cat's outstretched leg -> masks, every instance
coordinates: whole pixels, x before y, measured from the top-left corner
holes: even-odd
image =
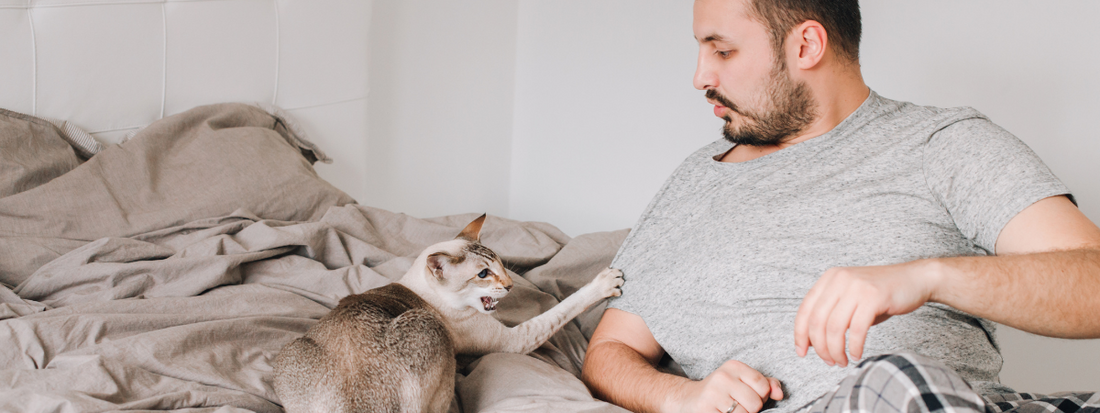
[[[592,305],[606,298],[621,295],[621,287],[624,283],[621,271],[609,268],[603,270],[589,283],[546,312],[514,327],[506,330],[494,351],[527,354],[539,347],[568,322],[579,315]]]

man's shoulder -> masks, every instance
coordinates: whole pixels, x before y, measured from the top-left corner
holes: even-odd
[[[897,128],[915,128],[930,129],[934,132],[961,121],[970,120],[977,120],[988,122],[988,117],[972,107],[964,106],[945,107],[919,104],[907,101],[895,100],[880,96],[872,92],[872,98],[877,100],[872,124]]]

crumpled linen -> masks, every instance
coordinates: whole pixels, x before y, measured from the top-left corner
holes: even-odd
[[[131,410],[234,413],[283,411],[272,389],[272,360],[284,345],[303,334],[344,297],[400,279],[423,248],[452,238],[479,213],[422,219],[358,204],[317,177],[298,144],[271,116],[240,104],[205,107],[155,123],[121,146],[108,148],[77,168],[34,189],[0,199],[0,345],[0,412],[97,412]],[[495,354],[476,359],[461,358],[453,411],[571,411],[620,412],[619,408],[593,399],[578,378],[588,338],[604,307],[599,304],[568,325],[531,355]],[[586,283],[609,264],[627,230],[570,237],[546,223],[514,221],[492,216],[485,223],[481,241],[498,253],[517,285],[500,303],[496,316],[509,326],[538,315]],[[215,160],[218,179],[211,180],[192,164]],[[202,144],[219,139],[236,140],[237,150],[226,153],[226,144]],[[235,157],[268,156],[267,161],[234,162]],[[298,189],[266,193],[275,182]],[[199,175],[185,180],[183,171]]]

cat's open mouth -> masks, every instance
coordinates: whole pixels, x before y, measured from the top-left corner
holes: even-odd
[[[486,311],[494,311],[498,302],[498,300],[488,296],[482,296],[481,299],[483,306]]]

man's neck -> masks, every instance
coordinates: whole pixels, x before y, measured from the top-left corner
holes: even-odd
[[[818,113],[817,118],[806,128],[796,136],[778,145],[772,146],[759,146],[737,145],[729,151],[721,158],[721,162],[737,163],[756,159],[822,135],[832,130],[858,109],[869,96],[870,90],[865,84],[857,71],[855,76],[835,83],[825,82],[815,89],[814,97],[827,97],[816,100]]]

